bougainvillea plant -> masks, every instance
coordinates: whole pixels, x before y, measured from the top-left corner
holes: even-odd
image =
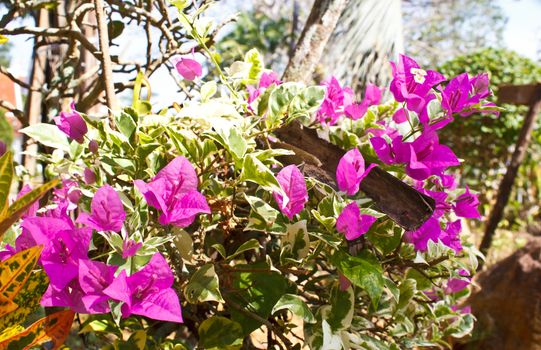
[[[103,118],[77,113],[77,101],[50,124],[33,125],[22,131],[55,151],[39,156],[46,164],[45,175],[63,180],[45,206],[29,210],[6,237],[2,259],[34,246],[44,246],[38,263],[51,281],[41,300],[42,306],[67,308],[79,314],[81,334],[90,333],[84,341],[97,343],[115,336],[113,347],[235,349],[260,343],[262,348],[363,349],[397,349],[419,347],[445,347],[472,331],[474,319],[463,303],[479,254],[460,234],[463,218],[479,218],[477,196],[467,188],[457,188],[452,168],[460,165],[459,156],[438,140],[438,130],[475,112],[497,113],[499,109],[484,100],[490,93],[487,75],[446,77],[436,71],[424,70],[412,59],[403,55],[393,64],[393,79],[389,88],[368,85],[359,101],[353,91],[331,77],[317,87],[279,80],[276,74],[265,69],[258,51],[249,51],[243,60],[222,71],[216,53],[206,46],[205,33],[200,32],[203,10],[190,15],[179,11],[180,19],[217,73],[219,81],[200,82],[201,64],[189,56],[175,60],[179,75],[200,84],[200,92],[173,111],[152,112],[136,92],[132,105]],[[359,184],[374,167],[382,167],[436,201],[434,214],[415,231],[406,231],[376,209],[372,201],[359,191]],[[347,151],[336,168],[336,185],[303,174],[303,166],[283,162],[294,150],[275,147],[273,131],[294,120],[317,129],[320,136]]]

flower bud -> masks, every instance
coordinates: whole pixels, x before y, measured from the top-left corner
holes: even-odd
[[[84,171],[84,182],[88,185],[90,185],[96,182],[96,176],[95,172],[91,169],[89,168],[85,168]]]
[[[88,146],[91,153],[96,154],[98,153],[99,147],[98,142],[95,140],[91,140]]]

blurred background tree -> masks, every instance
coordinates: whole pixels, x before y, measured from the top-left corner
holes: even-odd
[[[507,20],[504,10],[498,2],[491,0],[403,0],[402,5],[404,21],[404,38],[406,54],[416,58],[421,65],[436,67],[450,58],[472,52],[484,47],[501,47],[503,40],[503,33]]]

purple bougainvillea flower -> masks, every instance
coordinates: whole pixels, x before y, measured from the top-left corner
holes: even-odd
[[[346,116],[353,120],[357,120],[363,117],[366,113],[368,109],[368,105],[363,101],[359,103],[354,103],[346,107],[345,108],[345,112]]]
[[[73,279],[70,283],[63,288],[58,288],[50,284],[41,299],[41,305],[45,307],[67,307],[78,313],[93,313],[85,307],[83,301],[84,293],[81,288],[77,279]]]
[[[401,108],[394,113],[392,118],[395,123],[400,124],[406,122],[408,119],[407,109]]]
[[[193,80],[197,77],[202,76],[202,67],[200,63],[193,59],[185,57],[181,57],[175,64],[176,70],[184,79],[189,80]]]
[[[424,183],[421,181],[417,181],[415,188],[420,192],[434,199],[435,203],[435,209],[433,213],[433,217],[438,219],[445,214],[451,212],[452,206],[446,201],[448,196],[447,192],[441,191],[434,191],[423,188]]]
[[[62,186],[53,190],[53,202],[57,204],[66,210],[69,211],[75,210],[80,199],[82,194],[79,188],[78,189],[79,184],[75,181],[67,179],[62,179]]]
[[[460,274],[458,275],[465,277],[465,279],[456,278],[452,278],[448,280],[446,287],[444,291],[448,294],[456,293],[461,291],[468,287],[468,286],[471,282],[470,274],[467,270],[461,269],[458,273]]]
[[[35,201],[22,216],[22,218],[36,216],[37,212],[39,208],[39,201]],[[17,196],[17,199],[19,199],[26,194],[31,192],[32,188],[27,184],[25,184]]]
[[[365,164],[364,159],[358,149],[355,148],[347,152],[346,152],[339,162],[336,171],[336,176],[338,188],[349,195],[353,195],[358,192],[360,183],[376,165],[377,164],[371,164],[365,170]]]
[[[199,213],[210,213],[210,209],[204,196],[197,191],[198,180],[194,168],[186,158],[179,156],[173,160],[166,166],[148,183],[141,180],[135,180],[134,184],[144,196],[148,204],[153,207],[162,211],[159,220],[160,224],[165,225],[170,224],[181,227],[185,227],[191,224]]]
[[[5,249],[5,250],[0,251],[0,262],[1,262],[9,258],[17,253],[17,251],[14,247],[9,244],[6,244]]]
[[[360,209],[356,202],[352,202],[345,207],[340,214],[337,219],[336,224],[337,231],[343,233],[347,240],[353,240],[357,238],[366,233],[377,219],[377,218],[370,215],[360,213]]]
[[[71,221],[57,218],[45,217],[30,217],[24,219],[21,225],[22,229],[21,235],[17,238],[16,243],[17,252],[38,245],[44,246],[40,259],[42,265],[50,280],[50,284],[58,289],[62,289],[72,280],[77,276],[79,260],[86,259],[90,243],[92,232],[91,228],[76,228]]]
[[[468,187],[466,185],[466,191],[456,199],[455,204],[453,207],[455,214],[460,217],[469,218],[480,218],[481,216],[478,210],[479,201],[477,195],[470,192]]]
[[[364,99],[363,101],[367,101],[368,106],[376,105],[380,103],[381,102],[382,94],[381,88],[374,84],[370,83],[369,82],[366,86],[365,90]]]
[[[78,275],[79,263],[80,259],[87,259],[88,250],[92,233],[91,229],[87,228],[64,230],[56,232],[55,237],[52,237],[50,243],[44,249],[41,256],[41,261],[45,271],[49,278],[51,285],[58,289],[62,289],[72,280]]]
[[[491,95],[489,88],[489,79],[487,74],[485,73],[470,78],[467,73],[463,73],[450,80],[446,87],[442,90],[442,109],[446,111],[448,116],[450,117],[454,114],[459,114],[463,116],[467,116],[478,111],[474,107],[474,105],[478,105],[483,99]],[[493,104],[488,103],[483,106],[489,106]],[[498,114],[496,110],[495,112],[487,112]]]
[[[447,116],[452,117],[454,113],[458,113],[462,111],[467,104],[469,99],[470,83],[469,78],[467,73],[463,73],[450,80],[446,87],[444,89],[442,93],[442,100],[441,105],[443,110],[447,111]]]
[[[308,195],[305,180],[303,175],[295,165],[290,165],[285,167],[278,173],[276,177],[284,193],[274,192],[273,194],[274,198],[283,214],[287,216],[291,220],[298,213],[303,210],[305,204],[308,200]]]
[[[431,217],[420,227],[414,231],[407,231],[404,235],[404,239],[408,242],[413,244],[416,250],[425,251],[427,248],[428,241],[431,240],[437,242],[440,236],[441,230],[440,224],[438,220],[432,217]]]
[[[138,250],[142,247],[142,243],[134,241],[134,240],[127,239],[123,241],[122,253],[122,257],[123,259],[127,259],[129,257],[135,256]]]
[[[353,103],[353,102],[348,105],[346,104],[344,107],[345,114],[350,118],[354,120],[359,119],[363,117],[370,106],[379,104],[381,100],[381,89],[372,83],[368,83],[365,89],[364,98],[360,103]]]
[[[120,198],[117,192],[110,186],[106,184],[97,190],[91,203],[91,214],[81,212],[76,223],[80,223],[92,228],[99,232],[110,231],[119,232],[123,225],[126,215]]]
[[[457,253],[458,253],[462,250],[462,246],[460,238],[461,227],[461,223],[460,219],[455,221],[447,223],[445,229],[441,233],[439,238],[442,242],[442,243],[451,248]]]
[[[95,172],[91,169],[87,167],[86,169],[85,167],[83,174],[84,182],[89,185],[90,185],[96,182],[96,176]]]
[[[271,72],[266,72],[262,73],[260,79],[259,84],[259,88],[267,88],[273,84],[277,85],[277,86],[281,84],[282,82],[274,71],[269,71]]]
[[[436,71],[430,70],[426,71],[420,68],[416,61],[404,55],[400,55],[398,63],[391,62],[393,79],[390,85],[390,90],[397,102],[405,102],[409,111],[414,111],[418,114],[422,113],[430,99],[435,98],[431,92],[432,88],[445,80],[444,76]]]
[[[319,122],[325,125],[335,125],[339,117],[343,115],[346,107],[353,104],[354,94],[350,88],[346,87],[342,88],[336,78],[333,76],[321,84],[326,87],[326,91],[325,98],[317,113],[317,118]]]
[[[123,317],[128,317],[133,314],[139,315],[158,320],[183,323],[180,304],[177,295],[171,287],[173,283],[174,278],[169,266],[166,261],[160,253],[155,253],[148,264],[144,266],[141,270],[127,277],[124,269],[103,292],[113,299],[124,303],[121,308]]]
[[[114,280],[114,274],[117,269],[117,266],[110,266],[98,261],[84,260],[80,260],[79,265],[78,280],[81,288],[84,294],[81,299],[88,312],[92,314],[101,313],[106,313],[110,311],[108,300],[111,298],[103,292]]]
[[[57,127],[69,137],[75,140],[79,143],[83,143],[84,137],[88,130],[86,123],[80,114],[75,110],[75,105],[73,101],[70,106],[71,110],[70,112],[61,112],[60,115],[53,118]]]
[[[65,219],[45,217],[26,217],[21,224],[22,231],[15,241],[16,249],[18,252],[38,245],[43,245],[45,250],[59,231],[69,231],[75,228],[69,217]]]
[[[400,163],[406,163],[406,173],[415,180],[423,180],[430,176],[443,173],[449,167],[461,164],[458,159],[449,147],[440,144],[436,131],[430,130],[425,130],[417,139],[412,142],[402,142],[399,137],[393,140],[392,150],[395,155],[395,160]]]

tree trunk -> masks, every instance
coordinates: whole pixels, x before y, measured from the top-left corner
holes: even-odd
[[[35,87],[41,87],[45,82],[45,74],[47,62],[47,46],[36,47],[38,38],[36,36],[34,44],[36,48],[33,55],[33,62],[30,82],[30,86]],[[26,126],[33,125],[41,122],[42,110],[42,94],[38,91],[33,91],[29,90],[25,111],[26,116],[22,123]],[[34,155],[37,154],[38,146],[33,140],[25,136],[24,138],[26,145],[24,159],[24,165],[33,178],[36,174],[37,161]],[[48,9],[41,8],[38,14],[37,27],[48,27],[49,24]]]

